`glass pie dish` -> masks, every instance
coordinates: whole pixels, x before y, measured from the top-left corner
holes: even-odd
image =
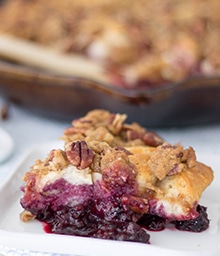
[[[127,113],[129,117],[129,122],[136,121],[145,126],[150,127],[160,127],[183,126],[203,124],[220,121],[220,77],[199,77],[188,79],[178,83],[172,83],[153,88],[139,89],[127,89],[89,79],[75,76],[55,74],[51,72],[12,63],[5,61],[0,61],[0,94],[6,99],[36,113],[52,118],[71,121],[75,117],[83,115],[90,110],[96,108],[100,108],[108,110],[112,112],[120,112]]]
[[[29,109],[58,118],[72,119],[76,116],[84,115],[88,110],[95,108],[103,108],[113,112],[120,112],[127,113],[130,119],[134,118],[143,125],[150,126],[175,126],[201,124],[219,121],[219,85],[220,63],[218,57],[220,53],[219,42],[220,38],[219,27],[220,21],[218,12],[220,5],[218,0],[210,0],[208,4],[202,0],[180,2],[174,0],[158,1],[136,1],[128,0],[120,2],[116,0],[108,1],[93,1],[69,0],[64,2],[56,0],[46,2],[42,0],[33,1],[17,0],[0,0],[0,55],[3,60],[10,60],[21,65],[15,65],[2,61],[0,65],[0,93],[14,102],[20,103]]]

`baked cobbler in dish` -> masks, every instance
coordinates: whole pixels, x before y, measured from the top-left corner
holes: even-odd
[[[213,172],[211,168],[196,160],[195,151],[190,147],[185,149],[180,145],[172,145],[165,141],[156,134],[142,127],[138,123],[126,124],[126,114],[114,114],[104,110],[93,110],[81,118],[74,120],[71,127],[66,129],[62,137],[64,141],[64,149],[52,149],[45,160],[37,160],[23,178],[25,184],[22,188],[23,194],[20,202],[24,210],[20,217],[24,221],[36,219],[46,223],[48,231],[55,233],[76,235],[90,237],[150,243],[150,237],[147,230],[163,230],[167,224],[175,226],[177,229],[198,232],[205,230],[209,227],[209,221],[206,211],[206,207],[200,205],[199,201],[203,191],[213,181]]]
[[[220,0],[187,0],[183,1],[169,0],[141,0],[137,1],[129,0],[120,1],[116,0],[67,0],[63,1],[57,0],[46,1],[42,0],[5,0],[0,7],[0,32],[9,34],[45,45],[66,53],[75,53],[85,57],[103,66],[110,81],[116,85],[130,87],[140,87],[181,81],[189,77],[196,76],[201,74],[207,76],[220,73],[220,61],[216,56],[220,56],[220,49],[219,45],[220,37],[219,27],[220,23],[219,13],[220,7]]]

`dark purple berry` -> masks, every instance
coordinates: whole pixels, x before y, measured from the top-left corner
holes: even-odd
[[[209,222],[208,216],[206,211],[207,209],[206,207],[198,205],[197,207],[197,211],[199,214],[197,218],[190,220],[181,221],[177,221],[173,222],[178,230],[188,231],[195,232],[201,232],[207,229],[209,226],[210,220]]]
[[[138,224],[144,227],[149,230],[154,231],[160,231],[164,229],[165,227],[165,219],[161,217],[154,215],[148,214],[144,214],[140,219],[138,222]]]

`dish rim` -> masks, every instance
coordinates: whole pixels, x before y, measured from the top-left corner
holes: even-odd
[[[36,68],[23,65],[6,61],[0,59],[0,74],[6,77],[10,77],[14,76],[18,79],[25,80],[33,79],[37,79],[46,84],[53,83],[55,87],[59,86],[66,87],[73,87],[74,83],[79,82],[92,88],[99,89],[107,93],[113,93],[126,96],[130,98],[140,97],[144,95],[151,95],[176,89],[184,89],[191,88],[204,87],[209,86],[220,87],[220,75],[209,76],[205,77],[201,75],[185,79],[179,82],[173,82],[175,83],[168,82],[163,85],[154,86],[145,88],[127,88],[101,82],[91,79],[87,79],[82,77],[66,75],[58,74],[51,71],[43,70]]]

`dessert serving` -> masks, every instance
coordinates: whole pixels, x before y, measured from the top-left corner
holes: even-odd
[[[201,75],[207,76],[219,74],[220,66],[219,56],[220,52],[219,42],[220,38],[219,26],[220,22],[219,14],[220,4],[219,0],[193,0],[180,1],[172,0],[156,0],[152,1],[148,0],[136,1],[129,0],[121,1],[114,0],[110,1],[102,0],[69,0],[63,1],[55,0],[51,1],[35,0],[4,0],[0,6],[0,35],[10,35],[46,46],[64,53],[80,55],[104,68],[106,77],[110,84],[126,87],[138,88],[144,86],[163,84],[182,81],[186,78]]]
[[[29,221],[36,219],[44,223],[47,232],[105,239],[150,243],[150,237],[148,230],[161,231],[169,225],[181,230],[196,232],[205,231],[209,226],[209,219],[206,211],[206,207],[199,204],[202,193],[213,180],[213,172],[211,168],[196,160],[195,151],[190,147],[185,149],[180,145],[172,145],[165,141],[156,134],[135,123],[129,124],[125,122],[126,114],[114,114],[104,110],[94,110],[89,112],[83,117],[72,121],[72,126],[66,129],[61,137],[64,141],[64,149],[52,149],[44,160],[38,159],[23,177],[24,184],[21,189],[23,193],[20,203],[24,210],[20,215],[21,221]]]

